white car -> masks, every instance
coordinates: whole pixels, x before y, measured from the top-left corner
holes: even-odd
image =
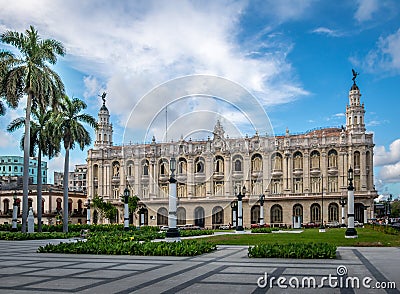
[[[357,222],[359,221],[354,221],[354,227],[363,227],[363,223]]]

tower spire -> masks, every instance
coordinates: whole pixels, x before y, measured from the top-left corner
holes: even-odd
[[[353,133],[365,133],[366,128],[365,130],[364,115],[365,113],[364,104],[360,104],[360,100],[361,94],[359,88],[356,83],[356,78],[359,74],[352,68],[353,78],[352,77],[353,83],[349,92],[349,103],[346,107],[346,128],[348,132]]]
[[[94,144],[95,148],[105,147],[108,146],[112,146],[113,142],[112,140],[113,132],[112,124],[109,121],[110,115],[108,109],[105,104],[106,102],[106,97],[107,93],[103,91],[103,95],[97,95],[102,98],[103,104],[100,109],[98,115],[98,122],[97,120],[98,127],[95,132],[96,136],[96,139]]]

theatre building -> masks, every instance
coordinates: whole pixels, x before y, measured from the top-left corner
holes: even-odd
[[[98,114],[98,126],[94,148],[88,151],[87,164],[87,185],[88,197],[101,196],[105,200],[113,203],[120,209],[116,221],[123,224],[123,206],[121,200],[125,187],[130,190],[131,195],[137,195],[140,199],[138,214],[134,220],[135,224],[158,225],[168,225],[168,202],[170,169],[168,164],[173,156],[176,160],[177,168],[176,172],[178,203],[177,213],[178,225],[191,224],[209,228],[215,228],[221,225],[236,224],[237,196],[244,186],[246,191],[243,201],[243,221],[245,228],[259,221],[261,208],[264,212],[264,222],[273,226],[295,226],[299,223],[316,223],[336,221],[341,222],[342,216],[341,199],[347,199],[348,171],[350,167],[354,170],[355,204],[355,219],[362,223],[373,216],[373,200],[378,195],[374,187],[373,164],[373,135],[366,132],[364,117],[365,112],[359,88],[354,81],[348,95],[348,104],[346,108],[346,121],[341,128],[322,128],[299,134],[290,134],[288,129],[284,135],[274,136],[257,134],[239,139],[231,139],[224,131],[223,125],[217,120],[212,137],[203,141],[181,140],[174,142],[158,142],[154,137],[151,143],[119,146],[113,146],[113,131],[109,112],[104,102]],[[95,210],[92,214],[92,221],[102,223],[100,217]],[[260,195],[266,196],[262,207],[259,201]]]

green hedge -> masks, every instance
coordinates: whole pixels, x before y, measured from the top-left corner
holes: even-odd
[[[332,259],[336,258],[336,246],[326,243],[290,243],[286,244],[262,244],[248,247],[248,256],[258,258],[284,258],[307,259]]]
[[[95,254],[118,255],[133,255],[156,256],[194,256],[210,252],[216,249],[216,245],[206,242],[200,242],[193,240],[187,240],[180,242],[144,242],[142,243],[129,240],[122,240],[116,241],[116,239],[110,240],[106,243],[102,242],[98,243],[96,238],[91,238],[86,242],[79,241],[75,243],[61,243],[56,245],[48,244],[49,245],[39,247],[37,251],[39,253],[60,253],[83,254]]]
[[[210,235],[214,234],[214,231],[212,230],[180,230],[180,236],[183,237],[195,236],[206,235]]]
[[[47,239],[64,239],[69,238],[78,237],[80,234],[76,232],[62,233],[57,232],[37,233],[38,232],[32,233],[10,232],[0,232],[0,239],[3,240],[26,240]]]
[[[373,230],[387,234],[392,235],[399,235],[400,233],[400,231],[399,231],[392,227],[388,225],[385,225],[367,224],[363,227],[374,229]]]

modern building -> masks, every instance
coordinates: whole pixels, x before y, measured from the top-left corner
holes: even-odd
[[[8,176],[12,177],[14,176],[18,176],[22,177],[23,175],[24,158],[20,156],[0,156],[0,176],[5,177],[3,176]],[[38,162],[37,158],[31,157],[29,161],[29,172],[30,182],[37,185]],[[47,185],[47,172],[48,170],[47,166],[47,162],[41,160],[42,178],[42,183]]]
[[[78,164],[80,165],[75,165],[75,170],[71,172],[69,172],[68,179],[68,190],[71,191],[75,191],[86,192],[86,181],[87,165],[85,164]],[[64,183],[64,174],[61,172],[54,172],[54,185],[56,186],[63,187]]]
[[[264,222],[273,226],[294,226],[299,223],[324,223],[332,221],[340,221],[342,217],[340,200],[347,197],[348,171],[351,166],[354,171],[355,201],[355,220],[362,222],[367,218],[373,218],[374,198],[378,197],[374,187],[373,164],[373,135],[366,132],[364,117],[365,111],[359,88],[354,81],[349,92],[345,126],[312,130],[301,134],[290,134],[289,130],[282,136],[262,136],[258,134],[240,139],[232,139],[225,135],[224,128],[218,120],[215,125],[213,138],[204,141],[180,140],[176,142],[157,142],[155,138],[148,144],[113,146],[113,133],[109,112],[104,102],[99,112],[94,148],[88,151],[87,164],[87,183],[88,197],[100,196],[119,207],[118,222],[123,222],[121,199],[124,190],[127,186],[131,194],[139,196],[143,224],[154,225],[167,225],[168,217],[169,171],[169,163],[172,157],[176,158],[177,166],[176,176],[177,181],[178,207],[177,211],[178,225],[191,224],[209,228],[236,223],[237,209],[237,196],[243,185],[247,190],[243,202],[243,223],[246,228],[260,220],[260,208],[264,213]],[[265,201],[262,207],[259,201],[260,195],[265,195]]]

